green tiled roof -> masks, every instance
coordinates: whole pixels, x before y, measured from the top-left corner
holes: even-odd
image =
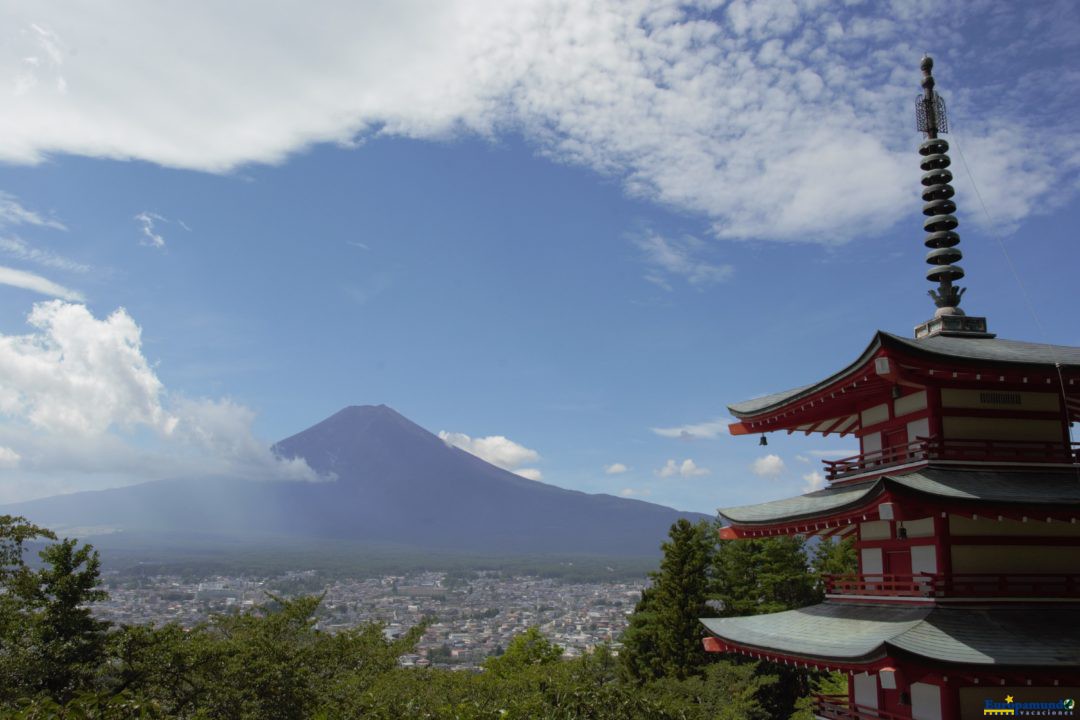
[[[917,655],[967,665],[1040,666],[1063,666],[1080,667],[1080,608],[1029,608],[985,609],[941,608],[934,610],[923,622],[888,642],[893,646]]]
[[[846,508],[853,509],[874,498],[886,488],[907,489],[939,497],[981,502],[1061,506],[1080,504],[1080,482],[1074,472],[1042,472],[991,470],[962,470],[931,466],[918,471],[884,476],[872,481],[826,489],[800,496],[753,505],[719,509],[719,513],[733,523],[750,525],[800,520],[829,515]]]
[[[1080,366],[1080,348],[991,338],[954,337],[938,335],[915,340],[879,331],[858,359],[843,369],[819,382],[729,405],[729,410],[737,417],[750,417],[779,406],[824,387],[858,370],[881,346],[890,346],[953,360],[969,360],[999,364],[1054,365],[1059,362],[1064,366]]]
[[[711,634],[735,643],[805,657],[843,660],[872,660],[884,656],[883,642],[913,628],[929,614],[930,608],[914,608],[826,603],[801,609],[766,615],[700,620]]]
[[[752,505],[719,509],[720,514],[734,523],[744,524],[767,523],[783,520],[827,515],[849,506],[855,507],[870,497],[877,495],[881,488],[880,483],[871,481],[859,484],[825,489],[804,495]]]
[[[915,608],[898,606],[825,603],[817,606],[768,615],[701,620],[711,634],[736,644],[811,659],[845,661],[871,661],[900,650],[928,659],[967,666],[1080,667],[1080,623],[1076,622],[1079,610],[1075,608],[1012,608],[990,609],[946,608]]]
[[[880,334],[894,342],[920,352],[926,352],[958,359],[968,359],[991,362],[1042,365],[1060,363],[1064,365],[1080,365],[1080,347],[1062,346],[994,338],[972,338],[937,335],[915,340],[887,333]]]
[[[1042,472],[1026,470],[953,470],[930,466],[915,472],[885,476],[886,480],[921,492],[942,497],[988,502],[1021,503],[1043,505],[1080,504],[1080,480],[1074,471]]]

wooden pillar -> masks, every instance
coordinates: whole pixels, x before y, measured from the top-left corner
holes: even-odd
[[[937,573],[945,579],[945,588],[951,587],[952,568],[951,557],[951,539],[948,513],[937,510],[934,516],[934,532],[936,548]]]

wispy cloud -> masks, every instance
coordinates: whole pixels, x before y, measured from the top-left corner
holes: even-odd
[[[0,190],[0,227],[20,225],[28,225],[46,227],[59,230],[67,230],[63,223],[53,218],[45,217],[38,213],[24,207],[16,197]]]
[[[70,259],[47,250],[32,246],[21,238],[15,237],[0,237],[0,251],[14,258],[31,262],[47,267],[78,273],[85,273],[90,271],[90,266]]]
[[[839,458],[850,457],[858,454],[858,450],[853,448],[843,448],[839,449],[818,449],[809,451],[810,455],[817,458]]]
[[[667,428],[651,428],[652,432],[663,437],[691,440],[696,439],[710,439],[727,434],[727,430],[730,420],[724,419],[718,419],[710,421]]]
[[[34,63],[10,63],[2,80],[16,89],[0,141],[0,160],[33,164],[55,152],[146,160],[164,165],[224,173],[250,162],[276,163],[316,142],[361,147],[371,134],[439,140],[464,132],[487,138],[519,132],[543,155],[617,178],[629,194],[703,217],[717,237],[837,244],[887,228],[908,212],[912,177],[910,105],[918,84],[918,37],[928,12],[955,37],[944,52],[942,86],[989,201],[1007,226],[1037,211],[1047,184],[1074,195],[1079,131],[1074,122],[1080,77],[1060,70],[1059,54],[1044,52],[1045,41],[1065,45],[1077,24],[1071,0],[1034,3],[816,2],[694,2],[667,4],[642,0],[535,0],[523,3],[482,0],[318,3],[304,10],[273,6],[233,24],[220,3],[194,0],[164,8],[147,4],[51,6],[13,2],[3,10],[4,27],[13,28],[9,53]],[[229,34],[204,34],[197,56],[182,52],[184,39],[226,23]],[[68,50],[107,34],[113,42],[67,63]],[[303,23],[304,13],[335,17],[334,23]],[[1001,140],[1019,137],[1027,141],[1003,153]],[[698,277],[718,277],[724,266]]]
[[[84,296],[79,291],[71,289],[36,274],[8,267],[0,266],[0,284],[28,290],[44,295],[71,301],[84,301]]]
[[[139,223],[142,236],[141,244],[156,248],[164,248],[166,244],[165,239],[161,233],[156,230],[156,222],[167,222],[167,219],[159,215],[144,211],[133,217]]]
[[[623,463],[616,462],[609,465],[605,466],[604,470],[605,474],[611,475],[624,474],[630,469]]]
[[[698,256],[705,251],[706,246],[701,240],[691,237],[685,237],[679,240],[667,239],[654,232],[634,240],[635,245],[642,251],[644,260],[648,268],[645,278],[651,282],[667,290],[671,290],[673,281],[684,281],[693,286],[701,286],[724,281],[730,277],[734,271],[732,265],[711,263]]]

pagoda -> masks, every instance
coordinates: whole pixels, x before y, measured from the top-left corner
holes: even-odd
[[[932,720],[1000,716],[1080,717],[1080,506],[1080,445],[1071,441],[1070,426],[1080,418],[1080,348],[1001,339],[988,332],[986,318],[966,315],[959,307],[964,290],[953,283],[963,278],[947,141],[938,136],[947,130],[944,102],[935,91],[932,59],[922,59],[923,91],[916,102],[921,160],[928,270],[936,312],[908,338],[879,331],[855,361],[820,382],[729,406],[734,436],[782,431],[858,437],[859,455],[825,462],[826,488],[799,497],[721,510],[723,540],[793,535],[853,538],[858,559],[857,575],[827,577],[823,604],[768,615],[704,619],[706,651],[738,654],[801,668],[838,671],[848,677],[847,695],[816,697],[816,717]]]

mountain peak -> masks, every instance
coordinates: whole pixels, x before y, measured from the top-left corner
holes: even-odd
[[[349,406],[311,427],[274,445],[282,457],[300,458],[330,482],[262,482],[243,480],[160,481],[100,492],[47,498],[14,510],[44,524],[110,527],[124,529],[175,529],[238,533],[251,532],[394,543],[440,550],[449,548],[498,553],[655,554],[669,525],[679,516],[702,517],[635,500],[582,493],[522,478],[448,444],[386,405]]]
[[[362,458],[407,458],[446,450],[445,444],[434,435],[385,404],[348,406],[313,426],[279,442],[272,449],[282,457],[302,457],[317,473],[341,475],[342,466],[353,465],[352,461]]]

